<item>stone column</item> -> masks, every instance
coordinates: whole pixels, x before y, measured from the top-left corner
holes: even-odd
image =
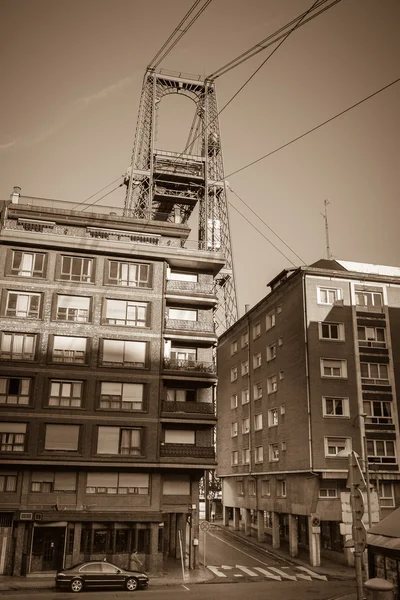
[[[170,543],[169,548],[170,556],[175,558],[179,558],[179,555],[177,555],[177,534],[176,519],[176,515],[177,514],[173,513],[170,516]]]
[[[176,550],[175,557],[180,559],[181,555],[179,540],[179,535],[178,531],[180,531],[181,538],[182,544],[182,549],[184,558],[185,558],[186,540],[186,514],[182,513],[176,514]],[[189,557],[190,555],[190,549],[189,551]]]
[[[80,553],[81,539],[82,527],[82,523],[77,523],[77,521],[74,525],[74,533],[73,546],[72,561],[72,565],[76,564],[80,562]]]
[[[289,552],[291,557],[295,557],[298,556],[298,524],[297,520],[296,515],[290,514],[288,515],[289,531]]]
[[[251,536],[251,514],[250,509],[245,508],[244,511],[244,532],[246,536]]]
[[[234,529],[235,531],[239,531],[240,529],[240,509],[235,507],[233,510],[234,510],[233,517],[234,525]]]
[[[157,573],[159,569],[158,550],[158,543],[159,523],[151,523],[150,528],[150,551],[148,567],[150,573]]]
[[[223,525],[225,526],[229,526],[229,517],[230,507],[223,506]]]
[[[257,523],[258,541],[260,542],[264,542],[265,540],[265,534],[264,515],[264,511],[258,509],[257,514]]]
[[[279,513],[273,512],[271,513],[272,521],[272,544],[273,548],[277,549],[280,548],[280,536],[279,517]]]
[[[13,576],[20,576],[21,574],[22,561],[23,551],[23,547],[25,528],[25,524],[19,521],[17,527],[14,556],[13,572]]]
[[[310,565],[315,567],[316,566],[320,566],[320,527],[312,527],[312,516],[309,516],[308,519],[309,543],[309,557]]]

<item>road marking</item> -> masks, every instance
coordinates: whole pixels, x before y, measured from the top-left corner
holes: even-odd
[[[296,576],[292,575],[290,575],[282,570],[275,567],[273,567],[269,566],[268,568],[272,571],[273,571],[279,574],[283,579],[287,579],[291,580],[296,581]]]
[[[234,574],[234,577],[240,578],[244,576],[241,574]]]
[[[236,568],[241,570],[248,575],[253,577],[257,577],[258,575],[259,574],[255,573],[248,568],[244,566],[240,565],[236,565]]]
[[[220,572],[218,567],[214,566],[207,565],[207,568],[211,570],[213,573],[219,577],[226,577],[228,576],[224,573],[222,573]]]
[[[312,577],[307,575],[301,574],[297,573],[299,574],[296,574],[296,578],[297,580],[301,579],[303,580],[312,581]]]
[[[254,567],[254,569],[258,571],[267,577],[278,581],[282,581],[280,576],[276,575],[274,575],[268,571],[260,567]]]
[[[185,590],[190,591],[190,589],[183,584],[182,585],[182,586]]]
[[[324,575],[320,575],[316,573],[305,567],[301,566],[298,566],[295,568],[303,571],[310,575],[312,578],[321,580],[326,581],[327,581],[327,577]]]

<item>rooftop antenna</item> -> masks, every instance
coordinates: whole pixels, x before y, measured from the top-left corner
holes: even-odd
[[[325,224],[326,246],[327,259],[330,260],[332,259],[332,256],[330,248],[329,237],[329,229],[328,218],[327,207],[330,203],[331,204],[326,198],[324,201],[324,213],[321,213],[322,217],[324,218]]]

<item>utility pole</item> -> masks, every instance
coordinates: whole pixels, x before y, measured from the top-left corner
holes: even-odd
[[[327,208],[328,204],[332,204],[326,199],[324,201],[324,213],[321,213],[322,217],[324,218],[325,224],[326,246],[327,260],[331,260],[332,257],[330,248],[329,235],[329,230],[328,217]]]
[[[361,473],[355,452],[351,451],[348,457],[349,463],[349,475],[350,497],[350,502],[352,514],[352,533],[354,545],[354,556],[356,579],[357,600],[363,600],[364,596],[363,591],[362,558],[366,543],[366,531],[362,519],[364,512],[363,496],[359,488]]]

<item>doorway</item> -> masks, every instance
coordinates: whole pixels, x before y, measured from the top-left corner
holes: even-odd
[[[65,537],[66,527],[39,526],[34,528],[32,549],[31,572],[42,572],[58,570],[62,568],[63,564]]]

